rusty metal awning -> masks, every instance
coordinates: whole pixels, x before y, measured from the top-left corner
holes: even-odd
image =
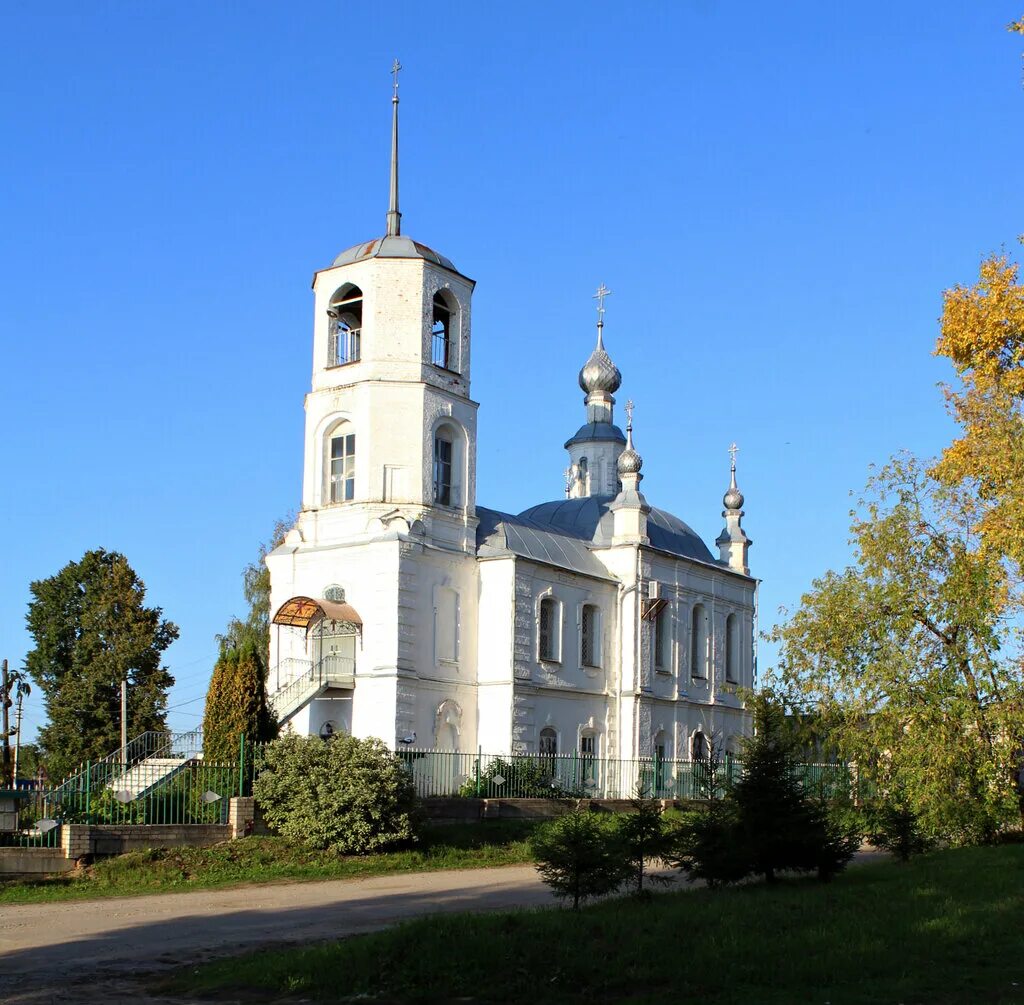
[[[272,619],[273,624],[293,626],[305,628],[320,615],[328,619],[339,622],[346,622],[361,627],[362,621],[356,610],[348,603],[305,597],[293,597],[282,605]]]

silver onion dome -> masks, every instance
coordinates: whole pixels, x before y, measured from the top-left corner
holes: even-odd
[[[742,509],[744,502],[744,497],[738,488],[736,478],[736,473],[735,454],[738,449],[734,443],[730,450],[732,457],[730,468],[730,485],[723,498],[724,507],[728,510],[732,510],[737,511]]]
[[[579,372],[579,384],[582,390],[588,394],[599,391],[612,394],[620,387],[622,379],[620,372],[607,353],[604,348],[600,330],[599,329],[597,345],[589,358]]]
[[[639,474],[642,468],[643,463],[641,455],[631,446],[628,446],[620,453],[617,464],[617,471],[620,476],[628,474]]]
[[[744,504],[744,497],[734,483],[726,493],[723,498],[723,502],[726,509],[735,510],[741,510]]]

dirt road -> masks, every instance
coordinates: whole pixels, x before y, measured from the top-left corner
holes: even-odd
[[[149,1000],[125,977],[270,944],[313,942],[381,928],[404,919],[439,912],[500,909],[553,903],[550,892],[540,883],[532,865],[503,868],[393,875],[365,879],[286,884],[89,901],[0,907],[0,1001],[7,1003],[80,1003],[102,1001],[107,1005]]]

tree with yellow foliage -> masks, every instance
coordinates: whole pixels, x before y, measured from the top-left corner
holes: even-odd
[[[945,292],[937,354],[950,359],[960,379],[960,387],[945,389],[949,410],[964,432],[943,453],[933,472],[942,483],[974,489],[980,502],[978,529],[983,547],[1022,566],[1024,562],[1024,286],[1018,282],[1018,266],[1004,255],[990,257],[982,262],[978,282],[971,286],[957,286]]]

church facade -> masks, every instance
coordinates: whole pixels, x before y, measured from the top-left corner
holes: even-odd
[[[324,736],[340,731],[426,748],[497,754],[538,752],[616,758],[691,759],[705,755],[710,743],[733,753],[751,726],[740,696],[755,676],[756,584],[750,568],[734,460],[716,556],[683,521],[648,502],[641,488],[643,462],[633,440],[631,407],[625,433],[616,423],[616,394],[623,378],[603,345],[603,287],[600,291],[596,345],[577,376],[584,398],[583,424],[565,443],[569,462],[563,496],[513,515],[476,502],[477,404],[471,397],[473,281],[442,255],[402,234],[398,200],[398,97],[395,87],[390,201],[386,236],[348,249],[315,275],[312,384],[306,399],[302,507],[293,529],[267,559],[271,577],[271,700],[284,729]]]

